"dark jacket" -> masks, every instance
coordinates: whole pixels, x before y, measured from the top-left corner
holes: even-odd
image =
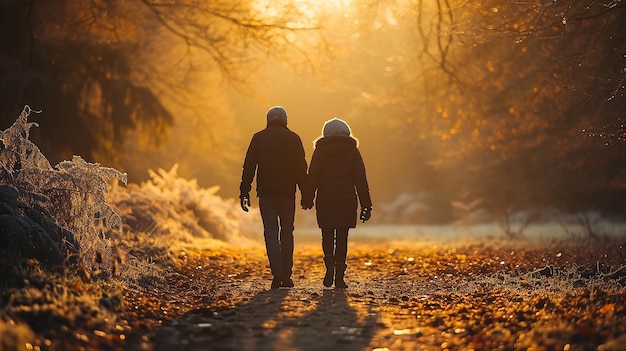
[[[356,228],[357,214],[357,195],[361,207],[372,207],[364,163],[357,146],[356,140],[350,137],[340,136],[332,136],[319,139],[316,143],[316,147],[311,160],[307,182],[303,196],[303,205],[312,205],[314,197],[319,228]]]
[[[307,166],[304,149],[300,137],[283,125],[268,125],[265,129],[254,134],[247,151],[243,166],[242,178],[240,186],[240,194],[245,195],[249,194],[254,176],[258,176],[256,189],[258,197],[280,197],[295,198],[296,185],[301,188],[306,176]]]

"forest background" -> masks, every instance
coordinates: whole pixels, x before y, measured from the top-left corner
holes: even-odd
[[[545,218],[546,214],[597,211],[608,217],[621,217],[626,211],[626,96],[626,34],[623,30],[626,8],[624,1],[458,1],[454,0],[280,1],[259,0],[225,1],[104,1],[94,0],[28,1],[8,0],[0,4],[0,76],[0,127],[9,127],[26,104],[42,113],[30,116],[41,127],[32,129],[30,138],[54,164],[73,155],[127,172],[132,183],[148,179],[148,169],[178,167],[179,177],[196,178],[203,187],[219,185],[221,197],[237,197],[243,159],[251,134],[265,127],[265,113],[271,105],[284,105],[289,113],[289,127],[301,135],[309,158],[324,121],[336,116],[347,121],[360,141],[375,204],[373,221],[380,223],[443,223],[462,220],[506,220],[524,210],[526,220]]]

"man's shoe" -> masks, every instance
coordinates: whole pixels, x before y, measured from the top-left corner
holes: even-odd
[[[294,283],[292,279],[288,278],[286,278],[286,279],[282,281],[281,287],[294,287]]]
[[[281,287],[281,279],[277,277],[274,277],[271,284],[271,289],[279,289],[277,288]]]

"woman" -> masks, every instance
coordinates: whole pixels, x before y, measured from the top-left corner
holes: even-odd
[[[357,196],[361,206],[360,219],[364,222],[370,218],[372,206],[364,163],[357,147],[357,139],[352,136],[351,131],[347,123],[340,119],[334,118],[325,123],[322,130],[322,135],[314,141],[315,148],[309,168],[309,173],[302,199],[302,209],[311,209],[315,198],[317,221],[322,233],[322,245],[326,270],[323,285],[329,288],[334,283],[336,288],[347,288],[344,278],[346,267],[348,232],[350,228],[355,228],[357,221]]]

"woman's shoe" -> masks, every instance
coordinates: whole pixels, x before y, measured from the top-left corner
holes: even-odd
[[[348,286],[344,280],[344,276],[347,265],[344,263],[340,264],[336,264],[335,267],[335,287],[344,289],[349,287]]]
[[[333,270],[327,270],[323,280],[323,285],[326,287],[331,287],[333,284],[334,277],[334,273]]]

